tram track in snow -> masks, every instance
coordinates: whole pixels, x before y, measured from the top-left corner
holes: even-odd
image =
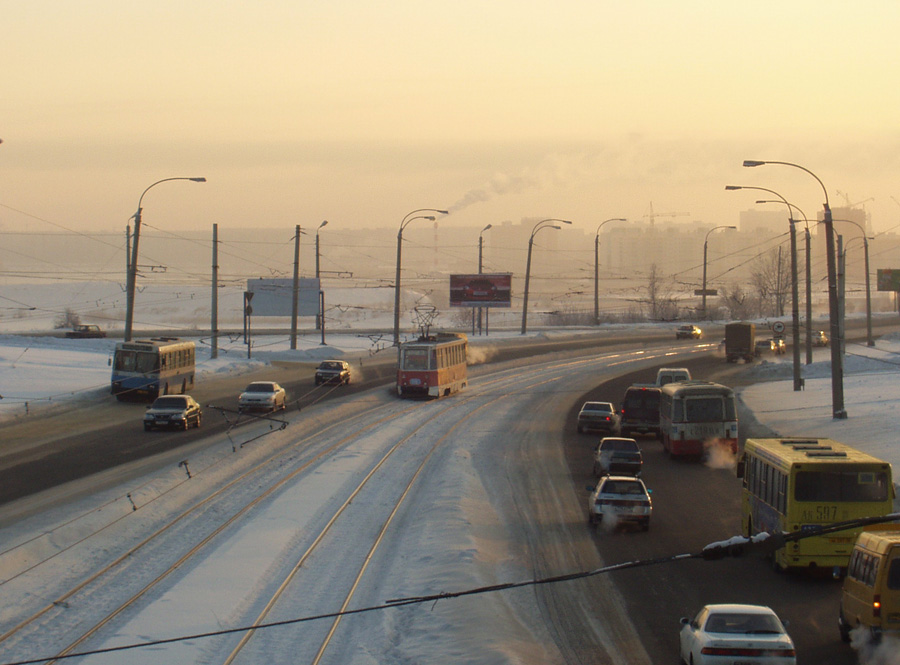
[[[355,424],[353,431],[346,431],[347,422],[335,423],[282,446],[233,478],[210,495],[194,503],[105,566],[74,585],[69,591],[56,595],[53,601],[0,635],[0,654],[4,644],[27,638],[29,632],[49,624],[58,625],[58,619],[79,604],[78,594],[93,595],[89,587],[108,584],[113,572],[130,564],[154,543],[173,540],[173,532],[190,522],[192,517],[218,508],[217,501],[225,502],[242,486],[258,482],[263,491],[251,493],[252,498],[241,500],[239,510],[232,506],[230,515],[202,538],[193,537],[192,546],[182,545],[180,556],[150,577],[150,581],[98,621],[92,619],[93,627],[54,652],[58,657],[72,652],[129,612],[174,572],[184,567],[230,530],[234,530],[257,508],[299,477],[313,473],[312,469],[325,460],[343,454],[376,429],[383,430],[422,410],[420,404],[389,400],[365,409],[347,418],[353,421],[376,417],[375,421],[361,425]],[[386,453],[370,466],[363,479],[343,500],[281,585],[287,588],[295,573],[313,553],[348,506],[359,496],[369,479],[391,458],[427,426],[446,420],[445,416],[463,411],[474,402],[482,401],[449,425],[439,425],[447,432],[434,443],[432,451],[448,436],[479,410],[517,391],[532,390],[545,381],[522,385],[531,375],[551,373],[555,377],[546,381],[565,379],[565,373],[574,365],[598,363],[608,367],[644,360],[653,361],[666,355],[643,351],[634,352],[606,352],[587,358],[546,361],[525,367],[498,370],[458,397],[428,405],[438,411],[393,443]],[[418,464],[409,481],[396,483],[407,488],[390,512],[392,516],[431,455],[430,451]],[[253,625],[261,623],[281,595],[282,591],[272,595]],[[250,632],[224,661],[230,664],[250,638]],[[266,476],[273,467],[283,469],[273,476]],[[38,565],[23,576],[38,571],[42,566]],[[373,542],[380,542],[384,535],[383,530]],[[344,602],[345,607],[352,596],[352,590]]]

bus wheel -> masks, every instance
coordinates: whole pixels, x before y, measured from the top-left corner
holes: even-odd
[[[182,395],[186,394],[186,379],[183,379],[181,389],[181,393]]]
[[[838,620],[840,637],[843,642],[848,643],[851,641],[850,631],[851,633],[851,627],[846,621],[842,610],[839,615],[839,622]]]
[[[771,556],[771,561],[770,561],[773,571],[779,574],[785,572],[786,569],[779,564],[777,553],[773,553]]]

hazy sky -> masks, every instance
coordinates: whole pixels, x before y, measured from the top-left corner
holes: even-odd
[[[465,226],[539,217],[565,217],[592,234],[603,219],[680,212],[679,219],[731,224],[757,198],[748,192],[724,192],[726,183],[774,188],[812,217],[823,202],[821,187],[805,173],[788,167],[741,168],[747,158],[796,162],[815,172],[827,185],[832,206],[865,200],[877,231],[900,225],[900,85],[900,1],[756,0],[749,2],[697,0],[428,2],[178,0],[130,1],[0,0],[4,30],[0,45],[0,230],[54,230],[53,223],[76,231],[123,230],[145,188],[163,177],[206,176],[208,183],[166,182],[144,196],[144,220],[162,228],[314,226],[326,218],[331,226],[396,226],[408,211],[425,207],[453,209],[445,224]]]

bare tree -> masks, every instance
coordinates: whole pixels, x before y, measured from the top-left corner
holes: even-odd
[[[747,293],[741,285],[737,283],[733,284],[722,289],[722,295],[721,297],[722,305],[727,311],[730,319],[735,320],[741,320],[752,318],[754,311],[758,309],[758,300]]]
[[[79,314],[70,308],[66,308],[65,312],[58,315],[55,320],[54,325],[55,329],[74,328],[81,323],[81,320]]]
[[[785,308],[790,296],[790,268],[788,258],[780,247],[760,257],[755,261],[751,269],[751,283],[758,296],[759,309],[758,314],[762,316],[784,316]]]
[[[647,300],[649,307],[649,316],[651,320],[673,320],[677,318],[678,312],[677,302],[668,286],[669,282],[665,281],[655,263],[651,265],[647,286]]]

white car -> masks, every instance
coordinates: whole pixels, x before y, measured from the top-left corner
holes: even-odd
[[[578,433],[583,433],[586,431],[598,431],[613,434],[617,432],[619,427],[619,416],[614,406],[611,402],[606,402],[588,401],[583,404],[577,416],[577,429]]]
[[[614,437],[603,437],[595,449],[593,469],[594,476],[601,477],[608,474],[629,475],[640,476],[642,467],[642,453],[636,441],[632,438]]]
[[[609,475],[601,478],[596,487],[588,488],[591,493],[588,501],[589,521],[592,525],[600,524],[604,519],[608,522],[613,521],[616,525],[625,522],[638,524],[642,530],[647,532],[652,511],[652,504],[650,493],[641,479],[633,476]]]
[[[186,430],[192,427],[200,427],[202,418],[201,407],[190,395],[168,395],[158,397],[147,409],[143,417],[144,431],[150,431],[155,428],[170,428]]]
[[[285,391],[278,383],[270,381],[259,381],[250,383],[240,395],[238,399],[238,411],[242,413],[255,411],[268,412],[285,409],[286,395]]]
[[[689,665],[731,665],[745,663],[764,665],[796,665],[795,647],[783,624],[773,610],[765,606],[738,604],[716,604],[703,607],[693,620],[681,618],[680,653],[682,661]]]

